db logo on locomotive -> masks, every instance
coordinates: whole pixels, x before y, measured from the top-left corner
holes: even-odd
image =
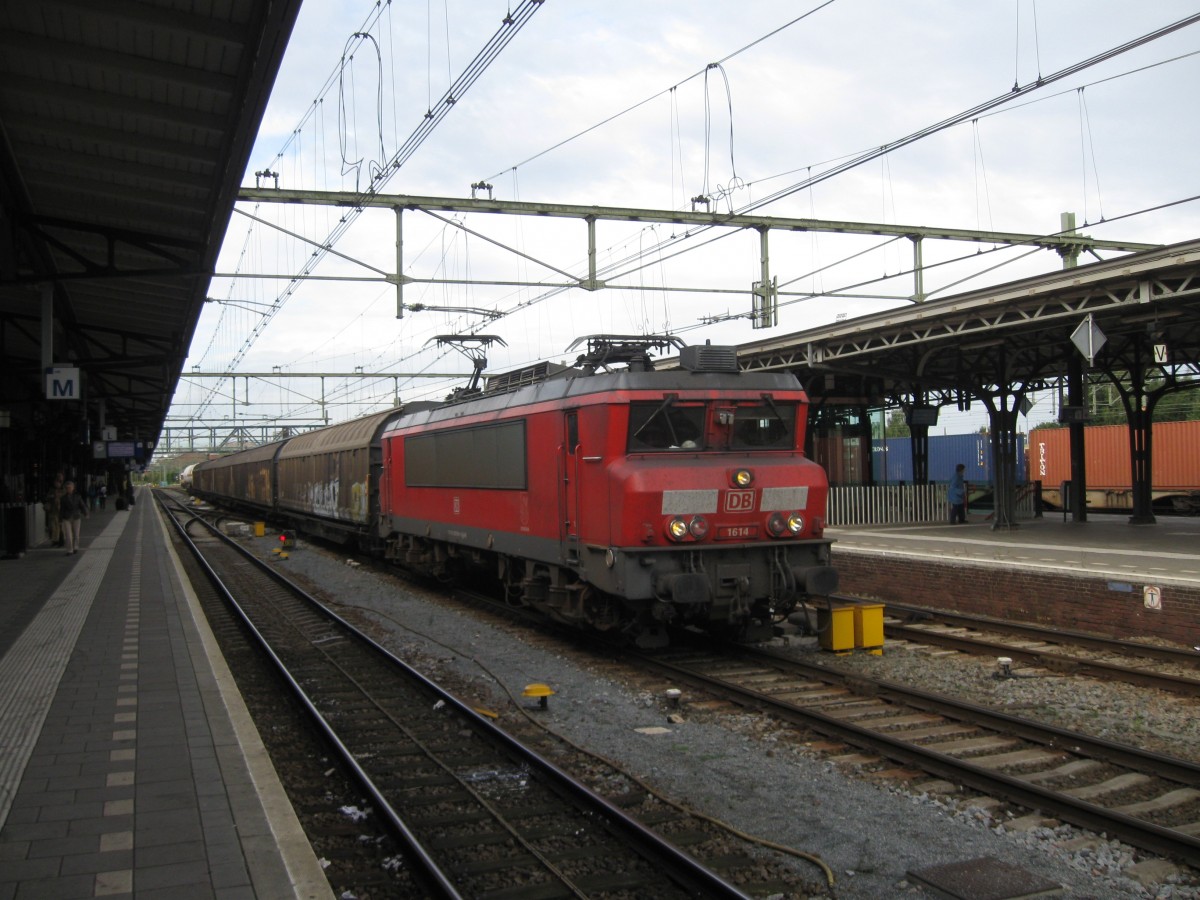
[[[755,503],[755,492],[752,490],[744,491],[727,491],[725,494],[725,512],[746,512],[753,511]]]

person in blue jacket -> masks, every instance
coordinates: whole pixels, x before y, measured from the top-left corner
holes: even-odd
[[[964,476],[965,464],[958,463],[949,484],[948,499],[950,510],[950,524],[966,523],[966,485]]]

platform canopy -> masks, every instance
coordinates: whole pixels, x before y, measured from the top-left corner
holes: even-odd
[[[874,314],[738,347],[742,368],[795,371],[818,396],[825,393],[825,376],[852,375],[874,383],[862,389],[880,398],[900,399],[926,390],[934,403],[947,402],[958,393],[974,397],[998,387],[1036,390],[1056,384],[1077,360],[1086,368],[1126,371],[1136,366],[1194,373],[1200,365],[1200,239],[1172,245]],[[1082,334],[1103,335],[1092,342],[1093,355],[1088,359]]]
[[[301,0],[229,0],[202,4],[166,0],[24,0],[0,4],[0,409],[0,422],[44,440],[85,441],[100,423],[115,439],[155,441],[164,421],[202,306],[239,185]],[[47,394],[47,367],[60,367],[62,374]]]

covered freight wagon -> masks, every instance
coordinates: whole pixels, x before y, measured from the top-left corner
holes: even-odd
[[[265,513],[273,509],[275,498],[274,463],[275,455],[286,441],[277,441],[244,451],[197,464],[192,473],[192,493],[203,498],[225,501],[246,509]]]
[[[362,533],[364,527],[377,521],[379,508],[378,493],[382,462],[380,439],[385,428],[402,414],[400,408],[386,411],[302,434],[290,439],[279,453],[277,461],[277,506],[281,514],[298,514],[305,517],[307,530],[332,539],[342,539]]]
[[[1200,512],[1200,440],[1200,421],[1179,421],[1153,424],[1151,447],[1152,500],[1157,511]],[[1087,500],[1087,509],[1123,511],[1132,511],[1132,469],[1128,428],[1124,425],[1089,426],[1084,429]],[[1042,497],[1047,506],[1062,507],[1062,484],[1071,480],[1070,453],[1070,432],[1068,428],[1048,428],[1031,431],[1027,456],[1030,481],[1042,481]]]

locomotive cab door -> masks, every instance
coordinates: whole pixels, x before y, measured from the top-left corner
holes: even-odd
[[[578,418],[578,410],[567,410],[564,419],[564,431],[560,463],[562,474],[559,493],[561,550],[562,559],[568,563],[578,563],[579,556],[580,475],[580,450]]]

